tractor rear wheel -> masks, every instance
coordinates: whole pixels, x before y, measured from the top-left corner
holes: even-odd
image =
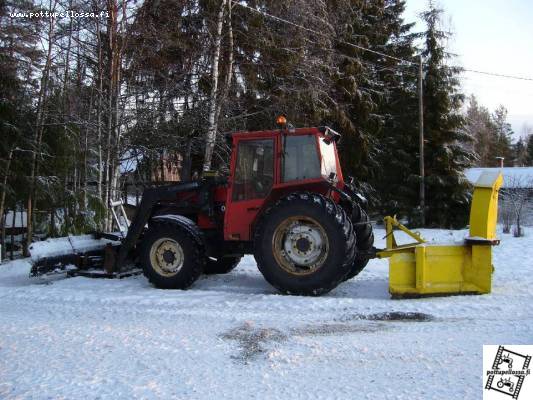
[[[205,255],[199,241],[192,232],[182,228],[179,224],[162,222],[151,224],[143,239],[140,256],[144,274],[152,284],[159,288],[166,289],[185,289],[191,286],[203,272],[205,264]]]
[[[367,214],[358,204],[355,204],[352,212],[351,219],[353,227],[355,232],[357,245],[357,253],[348,275],[345,277],[345,281],[351,279],[358,275],[365,267],[368,264],[370,257],[369,253],[373,247],[374,241],[373,229]]]
[[[209,259],[207,260],[204,273],[207,274],[225,274],[230,272],[238,265],[242,258],[242,256],[238,256],[236,257],[222,257],[216,260],[217,261]]]
[[[354,259],[355,251],[355,235],[350,221],[343,209],[329,199],[318,194],[304,192],[292,194],[280,200],[264,212],[257,226],[254,237],[254,254],[259,269],[268,282],[283,293],[298,295],[318,295],[326,293],[336,287],[344,278],[349,271]]]

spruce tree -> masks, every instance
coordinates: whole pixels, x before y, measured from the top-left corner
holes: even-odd
[[[290,122],[297,126],[316,124],[320,118],[319,104],[325,100],[319,97],[328,90],[329,85],[325,77],[331,45],[328,35],[333,36],[327,24],[327,15],[324,3],[318,0],[272,1],[259,0],[250,3],[255,9],[322,33],[317,34],[284,22],[241,7],[235,6],[233,10],[234,22],[235,70],[240,74],[232,90],[231,108],[227,111],[234,116],[238,129],[253,130],[275,127],[275,117],[281,113],[286,114]],[[242,118],[242,114],[252,117]]]
[[[416,92],[416,77],[410,67],[399,59],[413,59],[413,37],[409,33],[411,25],[405,24],[402,17],[406,2],[402,0],[374,1],[347,0],[332,2],[330,11],[331,25],[335,27],[338,39],[335,43],[335,63],[331,73],[332,86],[328,113],[325,122],[332,125],[343,134],[340,150],[345,174],[354,176],[375,209],[398,211],[398,201],[391,198],[392,191],[410,192],[397,182],[405,181],[410,171],[410,137],[417,127],[411,124],[416,111],[416,105],[413,101],[413,96]],[[388,57],[352,46],[348,43],[395,57]],[[409,193],[400,199],[402,203],[410,197]],[[391,156],[397,152],[404,152],[402,157]]]
[[[412,217],[412,212],[419,204],[418,163],[418,125],[417,66],[397,60],[414,60],[416,50],[414,45],[415,35],[411,32],[412,24],[406,24],[402,17],[405,7],[405,1],[395,0],[386,2],[382,20],[381,36],[379,50],[398,59],[387,58],[374,61],[378,63],[378,78],[385,89],[385,94],[380,100],[377,114],[382,115],[382,125],[377,134],[375,157],[379,166],[372,176],[372,184],[376,190],[379,202],[373,206],[383,215],[394,215]]]
[[[383,26],[378,22],[379,16],[383,14],[383,5],[359,0],[336,1],[331,6],[330,13],[333,25],[337,31],[337,40],[334,45],[336,68],[331,69],[332,86],[331,91],[331,101],[328,107],[327,124],[331,125],[342,133],[343,139],[340,148],[341,157],[345,173],[355,177],[358,182],[372,181],[372,173],[379,167],[371,152],[375,147],[376,138],[375,134],[380,126],[381,120],[377,113],[379,98],[384,95],[383,86],[376,77],[377,67],[374,63],[376,57],[356,47],[350,45],[350,43],[367,48],[375,49],[378,44],[378,36]]]
[[[494,151],[492,155],[494,157],[504,157],[504,165],[509,166],[514,166],[514,153],[512,147],[512,139],[513,131],[510,124],[507,121],[507,112],[506,108],[500,105],[493,114],[493,121],[495,129],[495,136],[494,138],[495,142]]]
[[[470,148],[475,157],[475,166],[484,167],[493,166],[495,159],[494,151],[495,143],[495,127],[489,110],[478,103],[476,98],[473,94],[469,99],[468,105],[465,118],[466,118],[465,129],[472,138],[472,142]]]
[[[533,166],[533,134],[528,137],[528,138],[526,150],[525,163],[526,166]]]
[[[526,153],[526,145],[522,137],[520,137],[517,142],[513,147],[514,157],[515,162],[514,166],[515,166],[519,167],[524,166],[525,157]]]
[[[441,20],[443,11],[430,2],[428,10],[421,15],[427,26],[427,30],[423,35],[425,42],[423,53],[425,78],[424,77],[424,97],[426,197],[426,222],[427,226],[452,227],[460,227],[465,226],[469,212],[469,185],[462,171],[471,164],[471,157],[464,144],[472,140],[464,130],[465,121],[460,111],[465,96],[460,93],[458,75],[461,68],[450,66],[451,56],[444,46],[451,33],[441,29]]]

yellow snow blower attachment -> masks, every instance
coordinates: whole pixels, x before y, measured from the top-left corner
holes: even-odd
[[[493,268],[492,263],[492,246],[499,244],[496,234],[498,203],[498,192],[503,182],[503,176],[497,172],[484,172],[475,184],[470,215],[470,233],[461,244],[440,244],[428,243],[417,233],[411,231],[397,221],[395,217],[385,217],[386,233],[386,249],[376,253],[378,258],[389,258],[389,291],[394,298],[462,294],[490,294]],[[394,233],[395,229],[402,231],[416,241],[405,245],[398,245]]]

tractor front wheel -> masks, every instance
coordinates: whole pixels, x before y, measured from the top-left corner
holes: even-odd
[[[191,286],[203,272],[205,264],[205,256],[198,241],[191,232],[184,229],[177,224],[169,223],[155,223],[150,226],[142,242],[140,257],[144,274],[152,284],[159,288],[166,289],[185,289]]]
[[[285,294],[306,295],[320,295],[333,289],[341,282],[349,271],[354,259],[355,249],[355,236],[352,226],[343,209],[327,198],[318,194],[304,192],[292,194],[280,200],[263,214],[255,232],[254,241],[254,254],[259,269],[269,283]]]

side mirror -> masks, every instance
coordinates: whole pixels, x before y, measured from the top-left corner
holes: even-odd
[[[318,130],[325,135],[324,141],[326,144],[330,144],[331,142],[335,142],[339,143],[340,141],[341,135],[337,132],[330,128],[326,126],[322,126],[318,128]]]

